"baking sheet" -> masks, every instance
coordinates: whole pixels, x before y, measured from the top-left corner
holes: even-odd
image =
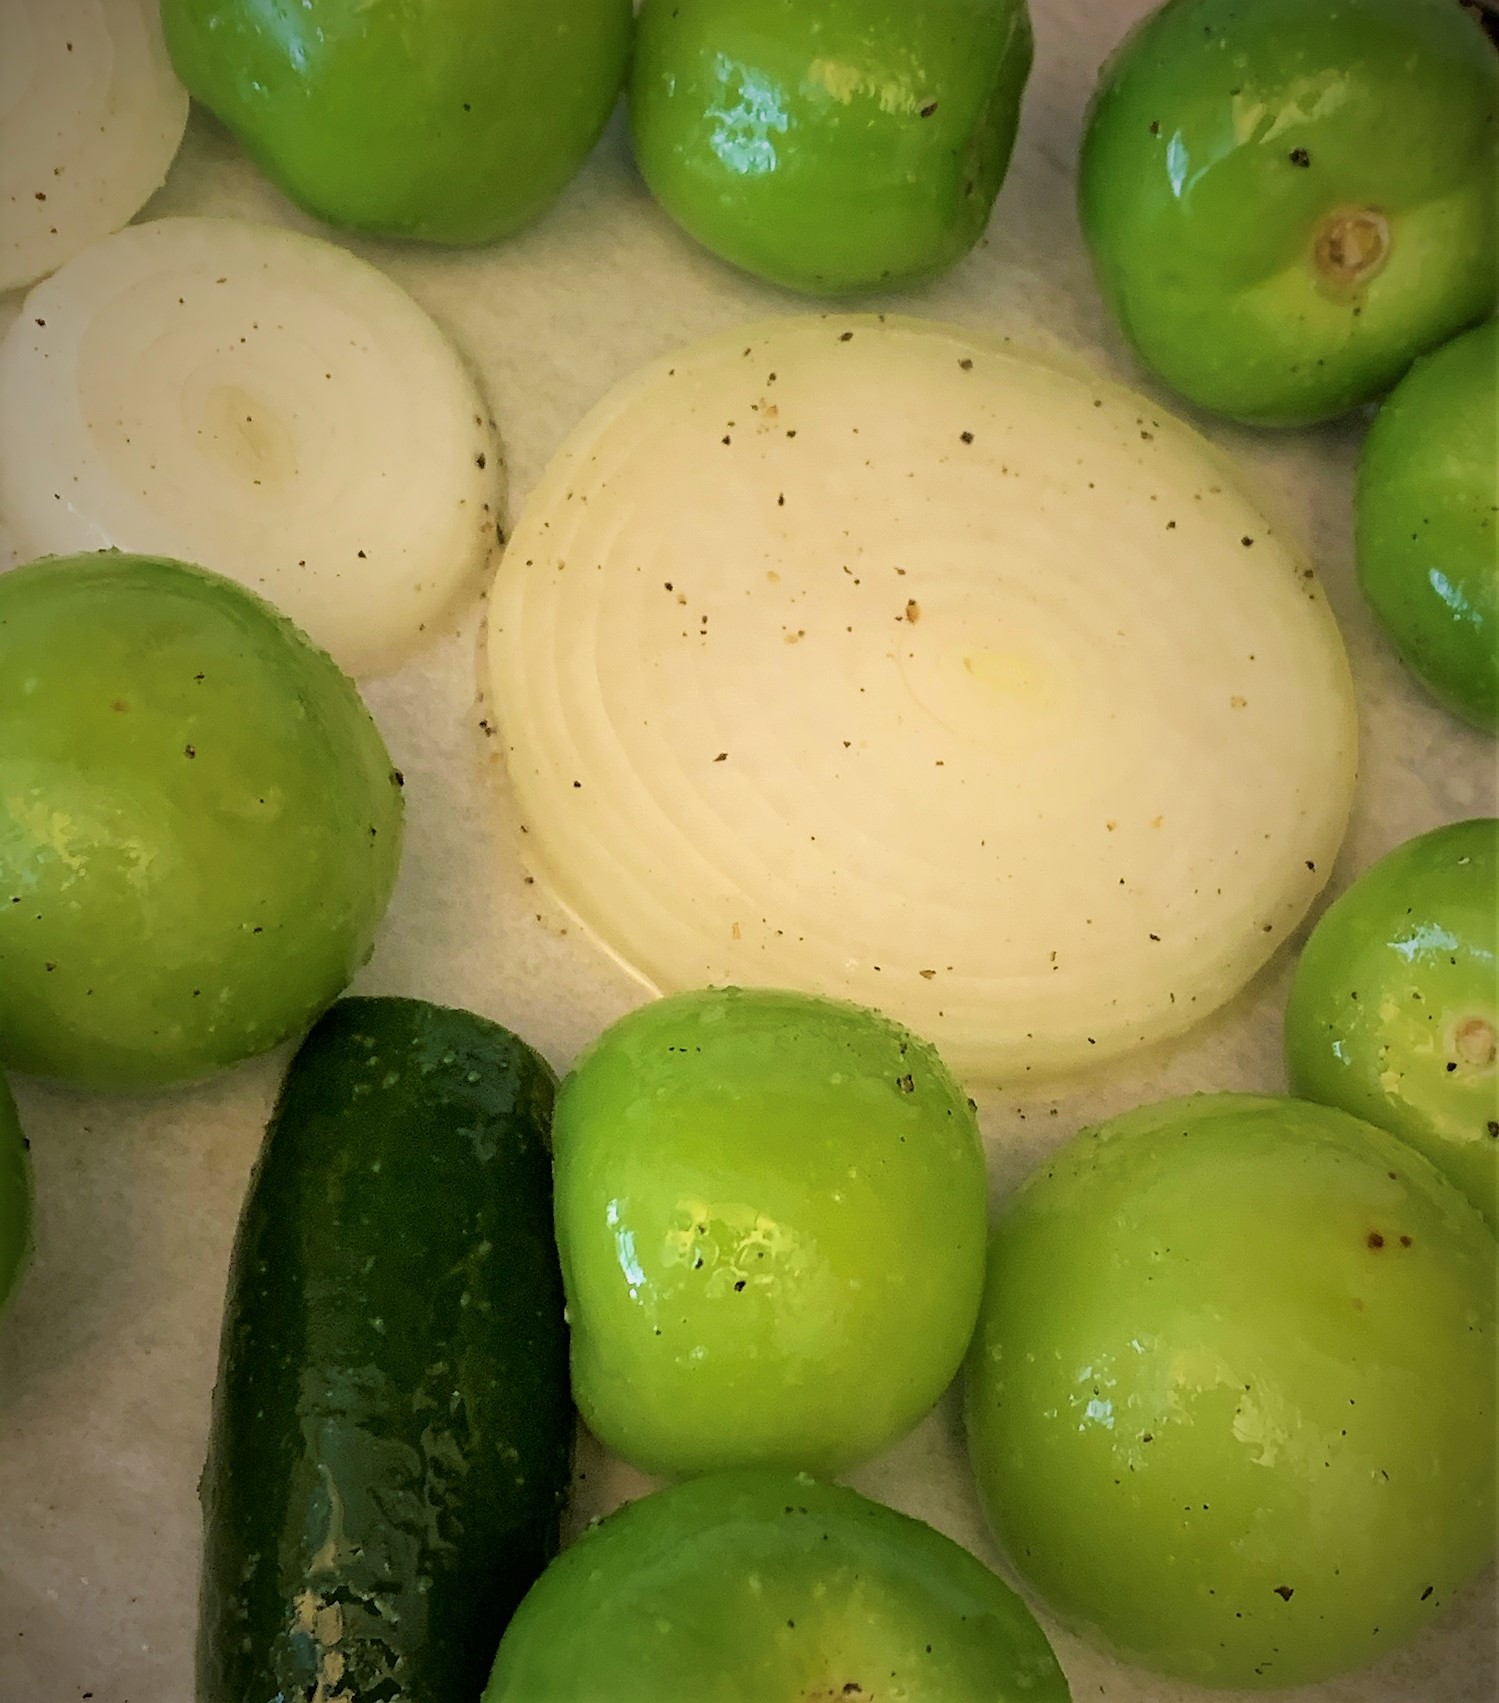
[[[200,1088],[149,1099],[99,1098],[18,1079],[13,1085],[36,1165],[38,1255],[0,1335],[0,1703],[189,1703],[199,1537],[197,1499],[229,1246],[242,1193],[286,1057],[282,1052]],[[542,224],[494,251],[454,254],[350,242],[407,287],[447,329],[481,376],[501,425],[513,513],[568,429],[612,383],[666,349],[723,327],[805,305],[699,253],[654,206],[636,175],[618,115],[586,169]],[[470,1007],[518,1030],[563,1070],[586,1041],[645,995],[522,882],[497,758],[481,726],[477,661],[481,607],[473,606],[401,673],[369,685],[365,694],[407,782],[407,850],[394,905],[358,991],[404,993]],[[1098,64],[1146,0],[1032,0],[1038,48],[1014,163],[983,246],[951,275],[928,287],[864,304],[987,328],[1043,350],[1070,351],[1147,390],[1096,296],[1073,214],[1072,175],[1083,110]],[[1316,560],[1344,629],[1361,690],[1363,750],[1356,816],[1330,892],[1410,834],[1499,807],[1493,744],[1430,706],[1406,678],[1360,602],[1352,576],[1350,499],[1359,421],[1301,433],[1255,433],[1199,421],[1239,461]],[[1282,952],[1233,1006],[1178,1043],[1044,1093],[987,1093],[979,1100],[995,1200],[1078,1125],[1164,1093],[1202,1089],[1283,1090],[1278,1027],[1295,946]],[[1424,1638],[1365,1674],[1296,1694],[1307,1703],[1494,1703],[1499,1687],[1493,1570]],[[995,1560],[971,1494],[951,1398],[910,1439],[849,1479]],[[212,211],[318,229],[259,179],[221,128],[197,114],[168,184],[143,216]],[[1048,1625],[1078,1703],[1188,1703],[1207,1694],[1125,1670]],[[573,1519],[585,1519],[646,1484],[584,1438]],[[14,295],[0,301],[0,330],[20,311]]]

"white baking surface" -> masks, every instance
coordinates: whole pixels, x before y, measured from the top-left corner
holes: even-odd
[[[20,1079],[13,1084],[36,1167],[38,1256],[0,1330],[0,1703],[189,1703],[199,1535],[195,1487],[203,1452],[228,1254],[240,1198],[286,1058],[282,1053],[191,1091],[138,1101],[85,1096]],[[669,347],[738,322],[805,306],[700,254],[649,201],[617,118],[584,172],[542,224],[494,251],[451,254],[363,243],[349,245],[389,270],[446,326],[482,379],[501,425],[514,511],[567,431],[609,385]],[[374,958],[356,986],[469,1006],[518,1030],[563,1069],[598,1029],[644,997],[603,955],[554,916],[515,866],[499,761],[483,730],[477,696],[479,611],[471,607],[416,660],[366,693],[407,784],[408,836],[402,879]],[[1072,173],[1084,105],[1100,61],[1146,0],[1033,0],[1038,50],[1014,162],[984,245],[944,280],[869,304],[995,330],[1042,349],[1069,350],[1146,389],[1095,293],[1073,214]],[[1200,421],[1236,457],[1317,561],[1344,628],[1360,686],[1364,740],[1359,801],[1334,890],[1395,843],[1442,822],[1496,810],[1495,747],[1424,701],[1375,630],[1352,580],[1350,493],[1360,422],[1308,432],[1258,434]],[[1282,1090],[1279,1020],[1292,960],[1285,949],[1236,1004],[1178,1044],[1044,1094],[988,1094],[980,1103],[996,1201],[1049,1149],[1081,1124],[1169,1092],[1204,1089]],[[1295,1694],[1306,1703],[1495,1703],[1499,1688],[1493,1569],[1435,1629],[1370,1672]],[[995,1560],[974,1505],[950,1400],[907,1441],[849,1478]],[[263,183],[219,127],[197,114],[169,183],[145,213],[224,212],[315,228]],[[1078,1703],[1183,1703],[1209,1695],[1126,1670],[1050,1627]],[[583,1441],[575,1518],[640,1488],[642,1480]],[[0,299],[0,330],[20,309],[16,296]]]

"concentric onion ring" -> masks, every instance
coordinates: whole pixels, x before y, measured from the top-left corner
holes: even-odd
[[[32,283],[126,223],[163,183],[185,131],[190,103],[168,60],[156,0],[4,0],[0,29],[0,291]]]
[[[225,219],[176,218],[130,227],[82,254],[33,291],[0,349],[0,500],[20,546],[36,555],[112,547],[192,561],[240,580],[289,614],[351,674],[393,667],[475,579],[496,540],[500,463],[486,406],[458,356],[429,317],[391,279],[338,246],[284,229]]]
[[[1341,639],[1313,574],[1205,441],[1138,395],[1017,356],[1000,343],[941,326],[860,316],[786,319],[716,338],[651,367],[615,391],[581,424],[534,493],[497,578],[488,637],[494,709],[535,870],[612,953],[659,990],[722,982],[801,986],[880,1006],[932,1039],[957,1070],[984,1080],[1076,1067],[1183,1029],[1237,990],[1301,917],[1328,874],[1350,809],[1355,747],[1354,698]]]

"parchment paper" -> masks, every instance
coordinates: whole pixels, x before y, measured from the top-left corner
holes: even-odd
[[[0,1334],[0,1703],[189,1703],[199,1537],[195,1487],[202,1460],[229,1246],[246,1179],[286,1060],[283,1052],[195,1090],[138,1100],[84,1096],[20,1079],[13,1084],[36,1167],[38,1255]],[[610,385],[648,358],[721,327],[804,305],[703,255],[656,209],[634,171],[619,115],[584,172],[542,224],[496,250],[461,255],[351,242],[405,285],[447,329],[482,378],[501,426],[515,508],[565,433]],[[480,727],[476,664],[480,609],[472,605],[418,658],[366,694],[407,784],[408,842],[397,897],[359,991],[407,993],[471,1007],[518,1030],[562,1069],[601,1027],[645,996],[523,883],[513,860],[499,761]],[[940,283],[867,304],[993,329],[1042,350],[1070,350],[1150,392],[1097,299],[1075,222],[1072,179],[1083,110],[1098,65],[1146,0],[1032,0],[1038,47],[1015,159],[984,245]],[[1200,421],[1238,459],[1316,560],[1347,637],[1362,695],[1363,769],[1353,827],[1329,892],[1414,832],[1497,807],[1494,745],[1431,706],[1404,674],[1361,603],[1351,571],[1351,481],[1362,421],[1302,433],[1254,433]],[[995,1200],[1078,1125],[1167,1092],[1207,1089],[1283,1090],[1279,1024],[1295,942],[1234,1005],[1180,1043],[1043,1095],[988,1094],[980,1101]],[[1308,1703],[1495,1703],[1499,1690],[1493,1571],[1420,1641],[1365,1674],[1297,1694]],[[850,1480],[996,1560],[975,1509],[950,1398],[909,1440]],[[259,179],[221,128],[197,114],[169,183],[142,216],[213,211],[316,228]],[[1049,1626],[1078,1703],[1184,1703],[1207,1694],[1125,1670]],[[583,1520],[645,1483],[583,1439],[573,1520]],[[0,330],[20,311],[15,295],[0,302]]]

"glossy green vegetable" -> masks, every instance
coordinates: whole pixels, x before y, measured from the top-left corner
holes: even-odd
[[[325,1015],[293,1061],[245,1204],[231,1268],[203,1494],[205,1545],[199,1638],[199,1703],[453,1703],[478,1696],[508,1615],[556,1550],[573,1437],[560,1280],[551,1233],[547,1132],[554,1080],[546,1065],[513,1035],[477,1016],[403,999],[349,999]]]
[[[1016,1568],[1065,1624],[1129,1661],[1212,1686],[1263,1688],[1306,1684],[1363,1666],[1431,1622],[1492,1555],[1495,1535],[1495,1352],[1499,1249],[1478,1212],[1425,1158],[1394,1137],[1332,1109],[1286,1100],[1219,1094],[1150,1105],[1076,1137],[1012,1196],[995,1229],[981,1321],[968,1364],[967,1410],[971,1455],[987,1514]]]
[[[922,1703],[1068,1703],[1069,1691],[1044,1635],[1022,1602],[968,1552],[931,1528],[845,1489],[776,1470],[722,1474],[660,1491],[611,1514],[552,1565],[522,1605],[503,1640],[484,1703],[656,1703],[687,1697],[698,1703],[870,1703],[903,1698]]]
[[[622,85],[630,43],[631,0],[296,0],[295,5],[254,0],[162,0],[162,16],[172,61],[191,94],[223,120],[273,181],[310,211],[338,225],[447,244],[478,244],[504,237],[538,216],[570,180],[603,130]]]
[[[571,1316],[573,1390],[586,1423],[606,1444],[647,1469],[676,1476],[753,1463],[833,1471],[883,1448],[915,1424],[953,1379],[972,1330],[983,1278],[986,1173],[973,1111],[931,1047],[874,1012],[839,1002],[767,990],[718,990],[679,996],[640,1008],[604,1033],[561,1085],[555,1118],[556,1223]]]
[[[1409,841],[1369,868],[1322,916],[1298,962],[1286,1016],[1286,1051],[1293,1092],[1349,1112],[1405,1138],[1451,1178],[1499,1230],[1499,1068],[1496,1064],[1496,1035],[1499,1031],[1499,821],[1482,819],[1446,826]]]
[[[738,266],[796,290],[829,296],[903,282],[940,272],[965,255],[982,234],[1008,165],[1033,51],[1026,0],[706,0],[643,0],[628,93],[631,125],[640,170],[661,204],[698,242]]]
[[[1294,424],[1334,416],[1385,391],[1417,356],[1493,310],[1499,266],[1499,59],[1476,19],[1453,0],[1170,0],[1128,37],[1103,69],[1083,144],[1079,186],[1081,220],[1103,293],[1141,359],[1179,392],[1201,406],[1253,423]]]
[[[1499,733],[1499,321],[1491,320],[1420,360],[1386,401],[1365,442],[1359,466],[1356,500],[1358,573],[1363,590],[1405,661],[1443,705],[1481,729]]]
[[[26,1146],[17,1117],[15,1107],[4,1078],[0,1076],[0,1315],[17,1284],[31,1252],[32,1238],[32,1201],[30,1165]]]
[[[399,777],[352,683],[291,624],[240,585],[185,565],[111,553],[49,560],[0,575],[0,1061],[17,1068],[100,1088],[145,1088],[207,1074],[298,1034],[328,1005],[366,958],[395,879],[403,828]]]

